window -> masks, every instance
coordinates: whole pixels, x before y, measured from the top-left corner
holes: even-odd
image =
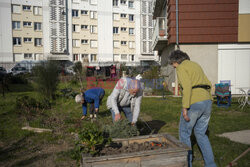
[[[119,14],[117,13],[113,13],[113,20],[119,20]]]
[[[91,40],[90,43],[90,47],[95,48],[97,48],[97,40]]]
[[[81,29],[88,29],[88,25],[81,25]]]
[[[121,60],[127,60],[127,55],[126,54],[122,54],[121,56]]]
[[[128,1],[128,6],[129,8],[133,8],[134,6],[134,1]]]
[[[121,14],[120,17],[122,18],[126,18],[126,14]]]
[[[23,11],[30,11],[31,10],[31,6],[25,5],[23,5]]]
[[[35,46],[42,46],[42,38],[35,38]]]
[[[28,42],[32,42],[32,38],[23,38],[24,43]]]
[[[96,54],[92,54],[90,55],[91,61],[92,62],[96,62],[97,60],[97,55]]]
[[[113,57],[114,61],[117,62],[121,59],[119,59],[120,55],[116,54],[114,54]]]
[[[81,58],[83,62],[88,62],[88,54],[81,54]]]
[[[153,25],[153,16],[151,15],[148,16],[149,21],[147,22],[149,22],[149,26],[152,27]]]
[[[21,13],[21,9],[20,5],[17,5],[13,4],[12,7],[12,13]]]
[[[147,15],[145,14],[143,15],[142,16],[142,24],[143,26],[147,26]]]
[[[12,24],[12,28],[16,30],[20,29],[20,21],[13,21]]]
[[[127,41],[121,41],[121,45],[127,45]]]
[[[149,40],[152,40],[153,32],[153,28],[149,28],[148,36]]]
[[[79,47],[80,45],[80,40],[78,39],[73,39],[72,43],[73,45],[73,47]]]
[[[119,41],[113,41],[114,48],[119,48]]]
[[[33,9],[34,15],[42,15],[42,7],[40,7],[34,6]]]
[[[35,22],[34,25],[34,30],[37,31],[41,31],[42,29],[42,23],[38,22]]]
[[[90,4],[93,5],[97,5],[97,0],[90,0]]]
[[[14,53],[13,56],[14,61],[19,61],[23,60],[23,54],[19,53]]]
[[[73,54],[73,61],[78,61],[78,54]]]
[[[145,40],[147,39],[147,28],[143,28],[142,31],[142,39]]]
[[[129,15],[129,21],[134,21],[134,15]]]
[[[34,53],[34,60],[40,60],[44,59],[43,54],[36,53],[35,55]]]
[[[142,13],[147,13],[147,2],[146,1],[142,1]]]
[[[79,3],[81,1],[79,0],[72,0],[73,3]]]
[[[135,49],[135,42],[133,41],[129,41],[129,48],[133,49],[134,47]]]
[[[32,54],[30,53],[24,53],[24,59],[32,59]]]
[[[13,40],[13,45],[17,45],[15,46],[21,45],[21,37],[14,37]]]
[[[86,39],[82,39],[81,42],[81,44],[88,44],[88,40]]]
[[[97,12],[95,11],[90,11],[90,18],[93,19],[97,19]]]
[[[146,53],[147,49],[146,43],[147,42],[143,41],[143,52]]]
[[[122,5],[126,5],[126,0],[120,0],[120,2]]]
[[[127,32],[127,28],[125,27],[121,27],[121,31],[125,32],[126,30]]]
[[[23,26],[26,27],[31,27],[32,23],[30,22],[23,22]]]
[[[118,32],[119,28],[117,27],[113,27],[113,32],[114,34],[118,34]]]
[[[78,12],[78,10],[72,10],[72,17],[79,17]]]
[[[97,33],[97,26],[91,25],[90,28],[90,33]]]
[[[153,8],[152,7],[152,2],[148,2],[148,13],[152,13]]]
[[[152,42],[150,40],[148,44],[149,44],[149,51],[151,54],[153,50],[152,49]]]
[[[134,61],[134,55],[130,55],[130,61]]]
[[[129,28],[129,35],[134,35],[134,28]]]
[[[72,28],[73,32],[80,32],[80,25],[76,24],[73,24]]]
[[[113,0],[113,6],[118,6],[118,0]]]
[[[134,61],[134,55],[130,55],[130,56],[131,59],[129,60]]]
[[[87,15],[88,13],[88,11],[86,10],[81,10],[81,14],[83,15]]]

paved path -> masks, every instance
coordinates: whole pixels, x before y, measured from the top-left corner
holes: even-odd
[[[239,131],[224,133],[217,136],[229,138],[231,140],[235,142],[240,142],[238,143],[246,144],[250,145],[250,130],[241,130],[243,131]]]

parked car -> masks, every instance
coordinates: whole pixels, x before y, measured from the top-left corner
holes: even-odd
[[[0,67],[0,74],[6,74],[7,72],[5,68],[4,67]]]
[[[71,74],[75,75],[76,74],[73,69],[73,66],[68,66],[70,67],[66,67],[65,70],[66,74]]]
[[[14,75],[21,74],[25,74],[29,72],[25,67],[13,67],[10,71],[11,74]]]

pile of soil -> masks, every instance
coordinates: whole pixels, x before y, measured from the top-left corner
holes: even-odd
[[[135,143],[130,144],[127,146],[122,146],[122,144],[120,143],[113,143],[108,147],[104,147],[100,152],[100,154],[101,156],[106,155],[112,155],[116,154],[129,153],[145,151],[150,150],[165,149],[169,147],[169,146],[170,145],[165,142],[161,142],[152,141],[148,142],[140,143],[140,144],[135,142]]]

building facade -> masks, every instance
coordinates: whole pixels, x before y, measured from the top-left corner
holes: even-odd
[[[119,63],[124,63],[129,66],[139,65],[143,61],[158,61],[158,56],[154,54],[151,47],[152,41],[153,24],[152,13],[152,0],[69,0],[5,0],[1,2],[1,50],[2,52],[0,62],[19,62],[23,60],[69,60],[73,62],[80,61],[92,66],[101,66]]]
[[[204,71],[213,84],[220,82],[222,80],[230,80],[232,93],[235,94],[239,93],[239,87],[250,87],[250,31],[249,27],[250,19],[250,2],[246,0],[223,0],[219,1],[213,0],[205,0],[201,1],[193,0],[179,0],[177,5],[175,0],[156,0],[154,3],[154,18],[157,22],[155,28],[153,39],[153,49],[158,51],[161,56],[161,62],[164,67],[170,90],[173,84],[177,79],[174,70],[168,63],[167,61],[169,53],[178,47],[189,55],[192,60],[197,62],[202,66]]]

